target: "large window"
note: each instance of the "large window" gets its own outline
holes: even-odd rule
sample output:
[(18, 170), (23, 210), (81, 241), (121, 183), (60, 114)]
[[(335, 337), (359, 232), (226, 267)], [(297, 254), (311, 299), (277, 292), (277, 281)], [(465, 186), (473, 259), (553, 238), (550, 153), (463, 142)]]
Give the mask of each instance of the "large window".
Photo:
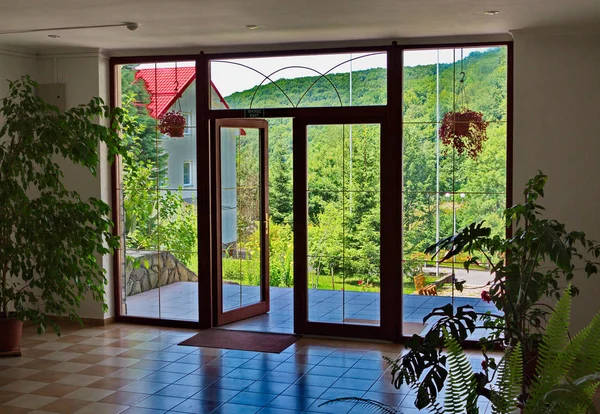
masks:
[[(463, 271), (460, 257), (448, 264), (424, 253), (424, 249), (472, 222), (483, 221), (498, 235), (504, 231), (502, 212), (506, 205), (509, 174), (509, 45), (421, 48), (392, 45), (374, 48), (320, 52), (221, 54), (181, 57), (177, 61), (131, 64), (135, 59), (114, 61), (119, 103), (140, 125), (136, 133), (125, 137), (130, 154), (116, 183), (120, 201), (121, 254), (119, 315), (196, 322), (207, 328), (223, 322), (213, 316), (219, 313), (214, 298), (231, 296), (239, 309), (251, 302), (243, 295), (269, 283), (270, 312), (254, 320), (238, 321), (242, 329), (393, 339), (427, 330), (422, 318), (437, 306), (472, 304), (479, 312), (493, 309), (480, 298), (492, 276), (486, 267)], [(461, 114), (468, 110), (480, 117), (487, 133), (474, 153), (442, 138), (442, 127), (454, 132), (465, 129)], [(172, 131), (162, 125), (168, 114), (179, 114), (186, 120), (183, 129)], [(265, 126), (252, 130), (251, 118), (262, 118)], [(463, 292), (456, 292), (453, 281), (465, 280)], [(227, 125), (219, 139), (219, 125)], [(222, 311), (231, 310), (225, 299)]]
[[(506, 205), (507, 161), (507, 47), (472, 47), (413, 50), (404, 52), (403, 135), (403, 282), (405, 293), (416, 293), (427, 285), (438, 297), (425, 302), (418, 297), (409, 297), (404, 303), (405, 320), (417, 324), (434, 307), (447, 303), (470, 304), (480, 311), (487, 311), (490, 306), (481, 300), (481, 293), (493, 277), (489, 269), (475, 267), (467, 273), (462, 266), (463, 255), (448, 263), (439, 263), (440, 255), (433, 257), (424, 255), (425, 248), (471, 223), (484, 220), (500, 236), (504, 231), (502, 212)], [(487, 126), (486, 131), (487, 138), (481, 144), (480, 150), (471, 154), (443, 141), (441, 135), (444, 123), (457, 132), (462, 125), (455, 114), (467, 110), (481, 114)], [(462, 292), (455, 291), (452, 278), (466, 281)]]

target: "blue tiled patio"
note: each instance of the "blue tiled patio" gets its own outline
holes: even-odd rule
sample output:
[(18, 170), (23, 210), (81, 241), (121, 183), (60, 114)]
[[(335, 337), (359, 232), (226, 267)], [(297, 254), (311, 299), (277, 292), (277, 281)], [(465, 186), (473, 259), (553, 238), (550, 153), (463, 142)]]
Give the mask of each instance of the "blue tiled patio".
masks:
[[(319, 322), (379, 325), (380, 303), (379, 293), (350, 291), (309, 289), (309, 320)], [(127, 302), (127, 314), (131, 316), (141, 316), (155, 318), (187, 320), (198, 320), (198, 284), (191, 282), (179, 282), (170, 285), (128, 297)], [(270, 312), (265, 314), (227, 325), (223, 328), (278, 333), (293, 333), (293, 310), (294, 304), (292, 288), (270, 287)], [(432, 309), (451, 302), (453, 298), (446, 296), (423, 296), (411, 294), (404, 294), (404, 322), (411, 322), (411, 331), (420, 330), (418, 325)], [(255, 286), (243, 286), (232, 284), (224, 284), (224, 309), (229, 310), (244, 305), (257, 302), (259, 298), (259, 288)], [(454, 306), (472, 305), (477, 312), (495, 311), (494, 306), (485, 302), (478, 298), (454, 297)], [(481, 336), (481, 332), (476, 332), (473, 338)]]

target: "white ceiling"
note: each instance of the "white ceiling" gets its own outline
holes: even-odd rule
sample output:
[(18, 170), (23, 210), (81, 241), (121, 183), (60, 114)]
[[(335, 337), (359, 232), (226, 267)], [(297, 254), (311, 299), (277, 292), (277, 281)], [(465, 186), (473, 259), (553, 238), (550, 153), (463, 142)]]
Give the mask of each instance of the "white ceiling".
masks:
[[(0, 31), (25, 30), (55, 27), (117, 24), (123, 22), (139, 22), (141, 26), (139, 30), (132, 32), (123, 27), (0, 35), (0, 45), (42, 51), (49, 48), (76, 47), (102, 48), (111, 52), (126, 49), (196, 48), (221, 46), (371, 39), (392, 39), (465, 35), (500, 34), (515, 30), (560, 27), (600, 27), (600, 0), (299, 0), (160, 0), (0, 0)], [(489, 16), (482, 14), (486, 10), (500, 10), (499, 16)], [(260, 25), (258, 30), (248, 30), (245, 26), (251, 24)], [(51, 39), (47, 34), (58, 34), (61, 38)]]

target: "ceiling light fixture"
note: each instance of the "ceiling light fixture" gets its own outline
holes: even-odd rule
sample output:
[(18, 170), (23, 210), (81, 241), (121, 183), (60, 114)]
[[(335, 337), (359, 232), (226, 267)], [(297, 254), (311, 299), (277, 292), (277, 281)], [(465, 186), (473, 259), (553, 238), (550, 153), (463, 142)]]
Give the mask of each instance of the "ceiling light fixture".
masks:
[(248, 24), (250, 25), (246, 25), (245, 27), (250, 30), (254, 30), (259, 28), (259, 26), (254, 24)]
[(140, 26), (140, 24), (135, 22), (121, 22), (123, 23), (115, 24), (100, 25), (80, 26), (59, 27), (51, 28), (31, 29), (27, 30), (18, 30), (6, 31), (0, 32), (0, 35), (15, 34), (31, 33), (49, 31), (79, 30), (86, 29), (102, 28), (115, 27), (126, 27), (128, 30), (133, 31), (137, 30)]
[(492, 16), (498, 15), (501, 12), (497, 10), (488, 10), (483, 12), (485, 15)]
[(59, 35), (52, 34), (48, 35), (49, 38), (56, 39), (61, 37)]

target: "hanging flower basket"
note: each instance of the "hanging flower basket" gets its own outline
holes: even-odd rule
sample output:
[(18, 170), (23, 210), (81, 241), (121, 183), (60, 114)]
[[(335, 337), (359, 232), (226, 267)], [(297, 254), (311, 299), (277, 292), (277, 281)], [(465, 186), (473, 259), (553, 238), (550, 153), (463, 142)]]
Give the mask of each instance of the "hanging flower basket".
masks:
[(161, 133), (166, 134), (172, 137), (176, 138), (183, 137), (186, 125), (186, 118), (182, 115), (180, 111), (169, 111), (163, 115), (160, 119), (159, 123), (158, 128)]
[(449, 112), (445, 114), (439, 132), (440, 139), (444, 145), (450, 146), (456, 149), (460, 156), (464, 151), (471, 159), (476, 159), (479, 154), (482, 150), (482, 144), (487, 138), (487, 134), (486, 130), (489, 122), (483, 120), (483, 113), (469, 110), (463, 107), (459, 112)]

